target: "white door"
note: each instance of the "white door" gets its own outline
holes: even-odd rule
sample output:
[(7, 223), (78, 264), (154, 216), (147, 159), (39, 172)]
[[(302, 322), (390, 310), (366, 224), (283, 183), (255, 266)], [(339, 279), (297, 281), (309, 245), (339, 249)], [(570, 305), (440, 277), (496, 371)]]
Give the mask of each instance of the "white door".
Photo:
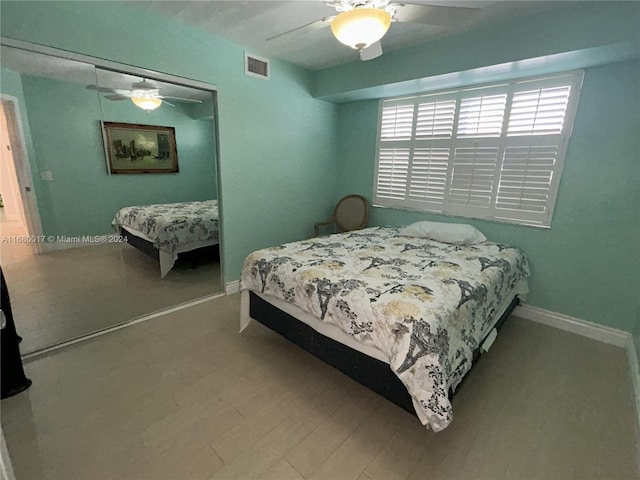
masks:
[[(42, 229), (36, 201), (32, 186), (31, 170), (28, 162), (17, 99), (2, 94), (0, 113), (0, 191), (4, 206), (2, 210), (2, 236), (42, 236)], [(40, 242), (29, 242), (35, 254), (40, 252)]]
[(0, 193), (2, 200), (2, 221), (15, 223), (17, 228), (25, 226), (22, 202), (20, 195), (8, 131), (4, 109), (4, 104), (0, 104)]

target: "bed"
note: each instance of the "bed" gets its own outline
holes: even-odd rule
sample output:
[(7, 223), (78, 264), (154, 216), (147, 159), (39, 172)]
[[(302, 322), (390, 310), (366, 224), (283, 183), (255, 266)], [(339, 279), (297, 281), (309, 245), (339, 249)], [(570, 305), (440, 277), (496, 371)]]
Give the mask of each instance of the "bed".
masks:
[(444, 430), (453, 419), (450, 397), (471, 367), (480, 350), (488, 350), (496, 335), (496, 328), (516, 302), (527, 293), (528, 262), (522, 251), (507, 245), (489, 242), (461, 245), (402, 235), (398, 227), (376, 227), (282, 245), (253, 252), (245, 260), (240, 285), (242, 293), (241, 331), (254, 319), (263, 323), (408, 410), (412, 409), (423, 424), (437, 431)]
[(121, 235), (127, 238), (128, 243), (146, 253), (159, 258), (161, 278), (164, 278), (173, 267), (179, 254), (214, 246), (219, 244), (219, 223), (218, 200), (207, 200), (203, 201), (123, 207), (117, 212), (112, 222), (112, 227)]

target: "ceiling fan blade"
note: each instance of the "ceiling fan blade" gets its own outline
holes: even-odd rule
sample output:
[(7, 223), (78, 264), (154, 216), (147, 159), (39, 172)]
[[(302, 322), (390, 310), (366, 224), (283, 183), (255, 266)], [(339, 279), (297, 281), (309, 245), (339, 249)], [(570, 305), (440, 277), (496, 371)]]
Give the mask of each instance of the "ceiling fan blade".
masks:
[(115, 93), (115, 90), (106, 87), (102, 87), (95, 85), (87, 85), (86, 89), (97, 91), (103, 93)]
[(393, 19), (400, 22), (417, 23), (447, 27), (454, 27), (463, 26), (475, 19), (481, 12), (481, 8), (442, 6), (406, 3), (401, 3), (391, 4), (397, 8)]
[(315, 30), (323, 27), (329, 24), (337, 15), (332, 15), (330, 16), (326, 16), (319, 20), (306, 24), (276, 35), (268, 38), (267, 37), (266, 41), (271, 41), (286, 35), (296, 32), (304, 30)]
[(123, 95), (117, 94), (113, 94), (109, 95), (105, 95), (104, 98), (112, 101), (116, 101), (125, 100), (131, 98), (131, 97)]
[(192, 99), (179, 97), (171, 96), (165, 96), (161, 95), (157, 97), (163, 99), (171, 99), (180, 101), (184, 102), (195, 103), (204, 103), (200, 100)]
[(366, 61), (374, 59), (382, 55), (383, 51), (382, 52), (381, 42), (377, 41), (372, 44), (368, 47), (364, 49), (360, 52), (360, 57), (362, 61)]

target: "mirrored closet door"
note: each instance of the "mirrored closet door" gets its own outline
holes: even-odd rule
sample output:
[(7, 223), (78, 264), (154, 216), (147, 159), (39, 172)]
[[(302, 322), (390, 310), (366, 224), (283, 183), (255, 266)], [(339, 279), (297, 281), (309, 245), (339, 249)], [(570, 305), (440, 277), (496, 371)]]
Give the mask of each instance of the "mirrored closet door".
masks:
[(33, 352), (177, 305), (222, 291), (214, 113), (216, 92), (167, 81), (161, 75), (124, 73), (81, 62), (3, 45), (1, 54), (3, 138), (14, 158), (3, 158), (3, 163), (10, 166), (11, 185), (2, 185), (0, 260), (9, 289), (18, 333), (23, 337), (22, 354)]

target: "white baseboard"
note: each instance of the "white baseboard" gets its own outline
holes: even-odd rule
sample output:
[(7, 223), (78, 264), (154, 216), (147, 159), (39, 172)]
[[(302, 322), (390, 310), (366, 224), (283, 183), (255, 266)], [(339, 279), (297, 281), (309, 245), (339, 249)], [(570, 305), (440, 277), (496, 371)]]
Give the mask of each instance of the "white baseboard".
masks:
[(639, 428), (640, 426), (640, 367), (634, 342), (631, 333), (597, 324), (566, 315), (531, 306), (525, 304), (516, 308), (513, 313), (516, 316), (529, 320), (576, 334), (626, 349), (629, 362), (632, 386), (635, 397), (635, 405)]
[(237, 280), (236, 281), (228, 282), (225, 285), (225, 291), (226, 295), (230, 295), (241, 292), (240, 291), (240, 282), (241, 281)]
[(516, 316), (539, 323), (583, 336), (609, 344), (624, 348), (627, 348), (629, 338), (631, 338), (631, 334), (624, 331), (600, 325), (563, 314), (554, 312), (531, 306), (525, 304), (516, 308), (513, 313)]

